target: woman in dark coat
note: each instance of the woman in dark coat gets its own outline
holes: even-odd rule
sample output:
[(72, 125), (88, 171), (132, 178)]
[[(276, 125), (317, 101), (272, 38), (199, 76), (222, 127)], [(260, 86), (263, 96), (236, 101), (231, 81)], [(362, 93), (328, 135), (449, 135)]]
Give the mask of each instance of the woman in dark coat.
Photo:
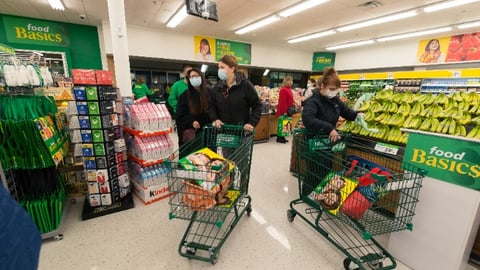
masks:
[(193, 67), (187, 74), (186, 77), (188, 81), (188, 89), (181, 94), (177, 105), (176, 118), (176, 122), (179, 141), (179, 146), (183, 145), (188, 140), (193, 139), (193, 135), (198, 133), (205, 124), (210, 123), (208, 112), (211, 91), (208, 87), (204, 76), (201, 71)]

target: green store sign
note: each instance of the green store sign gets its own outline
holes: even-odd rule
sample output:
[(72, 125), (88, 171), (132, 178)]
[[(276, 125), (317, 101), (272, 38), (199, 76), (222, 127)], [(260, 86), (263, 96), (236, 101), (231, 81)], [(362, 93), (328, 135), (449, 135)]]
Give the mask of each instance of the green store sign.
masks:
[(405, 150), (403, 161), (407, 162), (427, 171), (426, 176), (476, 190), (480, 191), (480, 142), (471, 141), (446, 137), (443, 137), (417, 133), (409, 133), (408, 143)]
[(322, 71), (327, 67), (333, 67), (335, 63), (335, 58), (336, 54), (335, 53), (327, 52), (314, 52), (312, 62), (312, 70), (317, 71)]
[(230, 55), (234, 56), (239, 64), (251, 64), (251, 44), (244, 43), (231, 41), (228, 40), (216, 39), (216, 48), (215, 46), (216, 54), (216, 58), (215, 56), (216, 61), (220, 61), (221, 58), (225, 55)]
[(69, 37), (65, 25), (53, 22), (27, 18), (4, 16), (3, 18), (7, 40), (11, 43), (17, 43), (33, 45), (55, 46), (66, 47), (70, 45)]
[(4, 44), (0, 43), (0, 52), (2, 52), (8, 54), (15, 55), (15, 49), (11, 47)]

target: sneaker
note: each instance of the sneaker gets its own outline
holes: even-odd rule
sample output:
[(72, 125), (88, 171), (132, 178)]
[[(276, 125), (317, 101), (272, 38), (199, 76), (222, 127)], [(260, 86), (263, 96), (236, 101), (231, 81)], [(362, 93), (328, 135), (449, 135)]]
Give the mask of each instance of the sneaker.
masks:
[(283, 137), (277, 137), (276, 141), (278, 142), (276, 143), (287, 143), (288, 141)]

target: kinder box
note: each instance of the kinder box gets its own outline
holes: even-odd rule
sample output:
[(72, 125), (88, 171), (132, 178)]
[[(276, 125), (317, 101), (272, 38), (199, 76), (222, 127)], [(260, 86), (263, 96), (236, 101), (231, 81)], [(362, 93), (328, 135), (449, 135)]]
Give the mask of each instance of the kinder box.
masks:
[(184, 170), (176, 170), (177, 176), (189, 179), (194, 179), (196, 183), (205, 190), (217, 192), (221, 189), (218, 184), (229, 181), (230, 172), (234, 169), (235, 165), (232, 161), (228, 160), (214, 152), (209, 148), (205, 147), (186, 156), (178, 161), (179, 165)]
[(159, 185), (151, 186), (144, 188), (137, 183), (133, 180), (131, 182), (132, 192), (138, 197), (147, 205), (161, 200), (171, 195), (170, 189), (169, 188), (168, 183), (166, 183)]

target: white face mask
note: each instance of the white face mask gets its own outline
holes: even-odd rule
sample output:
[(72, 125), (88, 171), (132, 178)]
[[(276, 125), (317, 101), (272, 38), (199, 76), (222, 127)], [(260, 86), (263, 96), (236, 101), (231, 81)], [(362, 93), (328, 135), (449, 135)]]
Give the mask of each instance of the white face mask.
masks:
[(220, 80), (226, 80), (228, 76), (227, 77), (227, 73), (225, 69), (219, 69), (218, 72), (218, 76)]
[(337, 90), (333, 90), (327, 89), (327, 91), (325, 95), (327, 97), (330, 99), (335, 98), (333, 97), (337, 96), (339, 91)]
[(310, 83), (308, 83), (307, 86), (307, 88), (311, 88), (313, 85)]
[(198, 76), (190, 78), (190, 82), (193, 87), (199, 87), (202, 83), (202, 78)]

